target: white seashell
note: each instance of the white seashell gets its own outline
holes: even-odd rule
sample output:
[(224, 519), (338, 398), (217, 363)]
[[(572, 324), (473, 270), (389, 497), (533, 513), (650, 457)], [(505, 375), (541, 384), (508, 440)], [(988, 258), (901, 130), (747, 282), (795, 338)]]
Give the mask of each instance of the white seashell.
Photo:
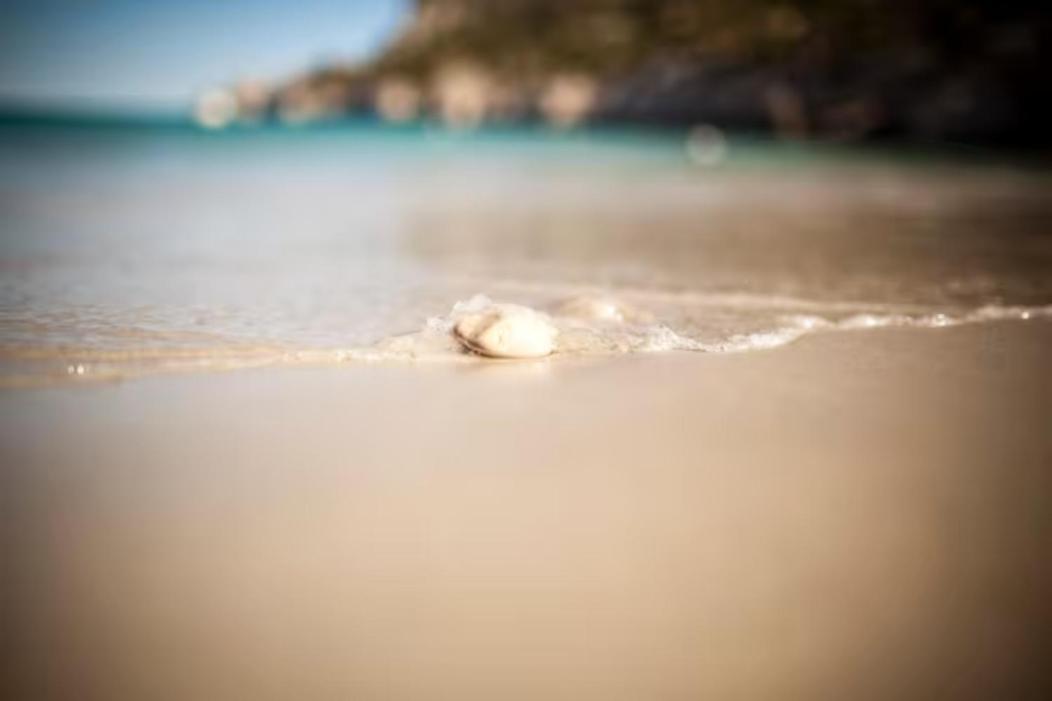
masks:
[(582, 320), (618, 323), (631, 322), (644, 322), (652, 320), (650, 315), (633, 309), (610, 297), (586, 295), (572, 298), (563, 302), (556, 308), (555, 313), (560, 316)]
[(553, 351), (558, 332), (546, 315), (526, 307), (510, 304), (495, 304), (477, 312), (465, 315), (454, 324), (453, 335), (466, 348), (481, 355), (497, 358), (536, 358), (549, 355)]

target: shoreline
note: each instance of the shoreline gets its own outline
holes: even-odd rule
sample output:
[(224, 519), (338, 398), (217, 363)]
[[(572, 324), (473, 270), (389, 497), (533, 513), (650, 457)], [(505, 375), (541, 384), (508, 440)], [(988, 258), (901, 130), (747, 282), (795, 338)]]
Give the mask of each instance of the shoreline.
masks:
[[(520, 359), (486, 358), (462, 348), (450, 334), (429, 330), (397, 335), (372, 345), (359, 348), (286, 349), (279, 347), (148, 349), (144, 351), (86, 351), (78, 353), (56, 349), (3, 349), (3, 362), (30, 366), (33, 371), (25, 374), (0, 373), (0, 393), (49, 388), (119, 384), (163, 376), (213, 375), (250, 370), (367, 367), (468, 367), (479, 364), (505, 365), (525, 362)], [(1052, 305), (1034, 306), (984, 307), (955, 316), (939, 313), (909, 316), (901, 314), (857, 314), (838, 321), (798, 314), (793, 324), (768, 331), (740, 334), (718, 342), (700, 342), (668, 329), (671, 347), (651, 350), (560, 350), (531, 362), (562, 364), (578, 361), (610, 361), (621, 357), (677, 355), (734, 355), (776, 350), (816, 335), (907, 329), (933, 331), (966, 326), (1045, 323), (1052, 318)], [(31, 365), (45, 358), (58, 361), (57, 368), (48, 373)], [(656, 326), (648, 333), (668, 328)]]

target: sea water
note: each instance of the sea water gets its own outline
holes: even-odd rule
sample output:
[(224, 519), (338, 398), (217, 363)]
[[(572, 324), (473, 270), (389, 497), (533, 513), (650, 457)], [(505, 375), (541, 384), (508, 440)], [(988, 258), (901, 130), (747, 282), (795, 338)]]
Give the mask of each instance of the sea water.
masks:
[(641, 352), (741, 352), (769, 349), (810, 334), (886, 326), (938, 327), (1003, 319), (1024, 321), (1052, 317), (1052, 175), (1036, 167), (976, 154), (786, 143), (735, 137), (699, 157), (687, 134), (606, 129), (558, 133), (531, 127), (452, 132), (426, 125), (392, 127), (363, 122), (296, 128), (258, 126), (209, 133), (178, 121), (24, 120), (0, 122), (0, 385), (13, 385), (123, 378), (150, 373), (285, 364), (487, 362), (463, 352), (448, 332), (457, 314), (496, 300), (552, 311), (567, 299), (599, 295), (641, 312), (625, 323), (554, 318), (561, 336), (551, 363), (563, 357)]

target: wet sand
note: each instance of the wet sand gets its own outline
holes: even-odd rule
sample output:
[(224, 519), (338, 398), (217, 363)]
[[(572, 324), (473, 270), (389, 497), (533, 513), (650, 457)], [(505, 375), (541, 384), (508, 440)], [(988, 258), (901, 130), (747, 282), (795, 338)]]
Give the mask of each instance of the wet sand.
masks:
[(681, 354), (443, 367), (353, 366), (156, 377), (120, 384), (0, 392), (0, 489), (5, 525), (5, 698), (134, 699), (740, 699), (1039, 698), (1050, 688), (1052, 543), (1052, 323), (1030, 322), (819, 334), (777, 350), (725, 355)]

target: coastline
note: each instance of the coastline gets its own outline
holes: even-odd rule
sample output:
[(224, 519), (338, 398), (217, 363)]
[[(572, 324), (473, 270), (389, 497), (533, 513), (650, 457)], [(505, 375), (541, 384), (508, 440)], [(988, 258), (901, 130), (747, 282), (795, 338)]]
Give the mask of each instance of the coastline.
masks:
[(740, 354), (674, 354), (426, 367), (267, 368), (215, 374), (154, 376), (120, 384), (0, 392), (0, 451), (14, 565), (10, 598), (16, 693), (35, 697), (198, 696), (409, 698), (771, 698), (969, 698), (1024, 697), (1051, 683), (1040, 662), (1049, 642), (1048, 496), (1052, 493), (1052, 377), (1047, 368), (1052, 322), (989, 322), (943, 329), (881, 329), (809, 336), (778, 349)]

